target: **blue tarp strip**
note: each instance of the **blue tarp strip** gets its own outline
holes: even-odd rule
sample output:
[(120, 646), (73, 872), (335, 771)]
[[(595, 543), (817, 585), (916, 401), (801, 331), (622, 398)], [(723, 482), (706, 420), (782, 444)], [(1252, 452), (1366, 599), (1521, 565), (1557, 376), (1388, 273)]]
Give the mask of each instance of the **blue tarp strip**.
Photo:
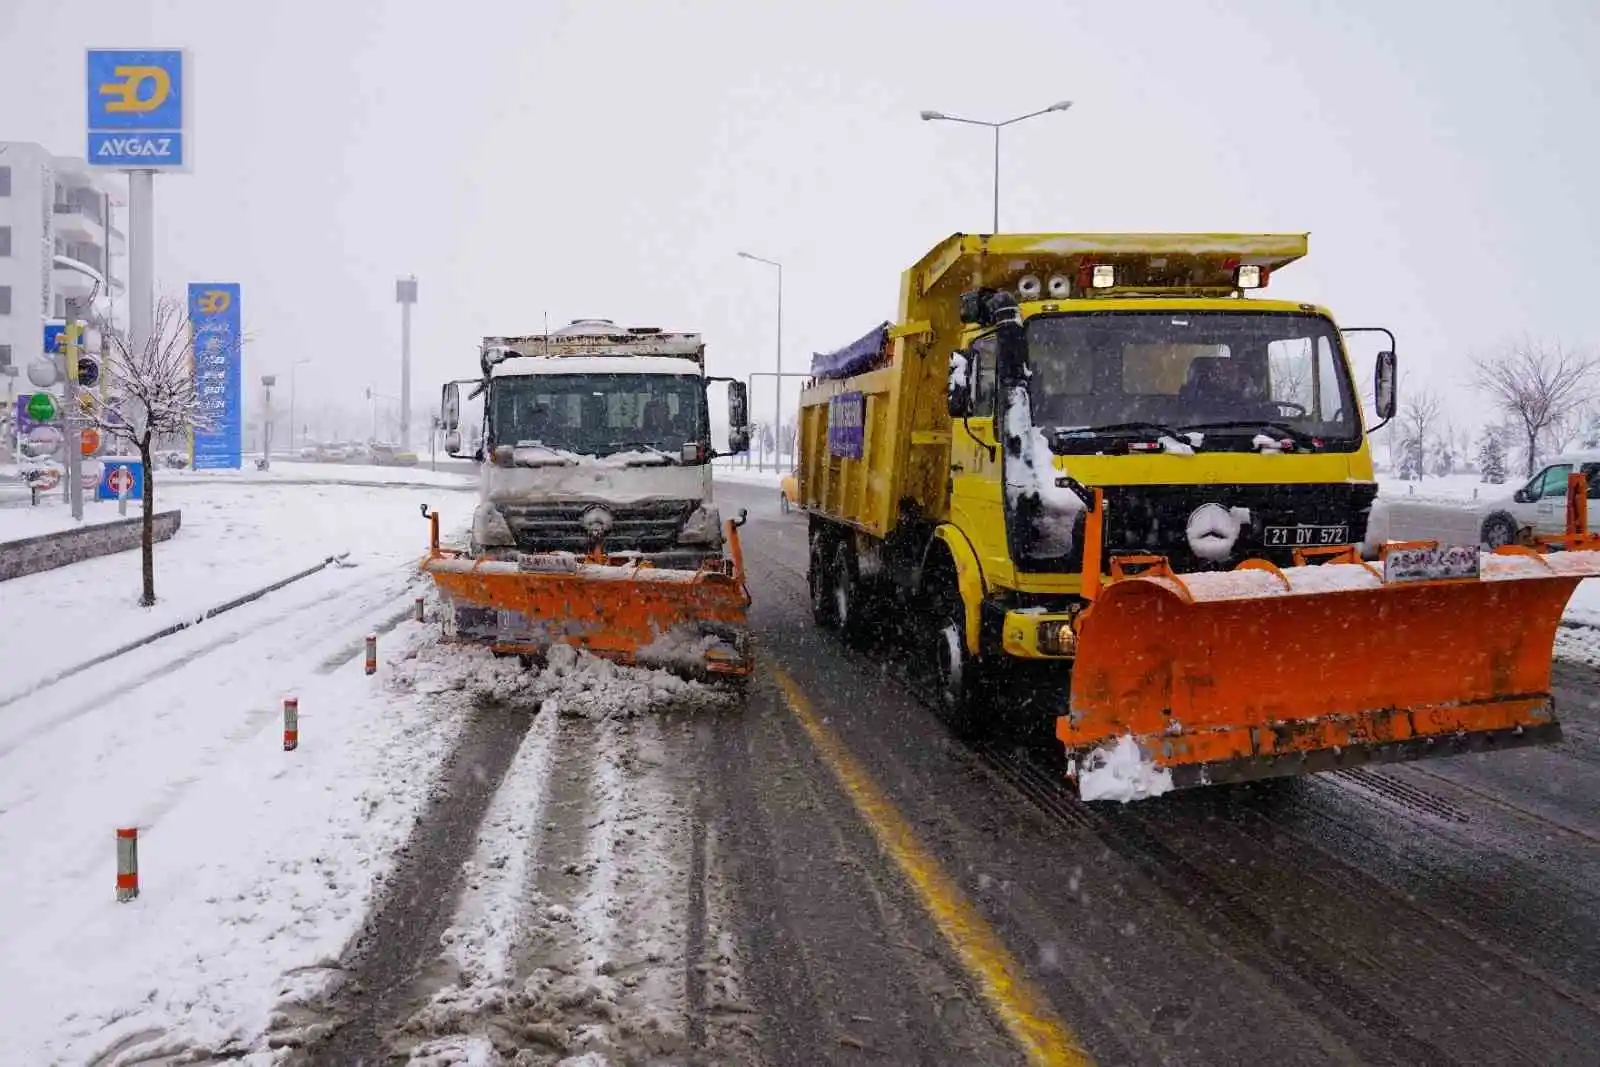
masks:
[(880, 361), (886, 347), (890, 322), (884, 322), (853, 343), (833, 352), (812, 354), (811, 375), (824, 379), (843, 378), (865, 371)]

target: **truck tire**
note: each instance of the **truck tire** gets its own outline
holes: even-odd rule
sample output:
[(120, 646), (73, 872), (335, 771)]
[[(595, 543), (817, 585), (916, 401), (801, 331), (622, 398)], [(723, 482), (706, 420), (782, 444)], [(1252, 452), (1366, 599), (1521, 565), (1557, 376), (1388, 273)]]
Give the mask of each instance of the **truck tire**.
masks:
[(848, 540), (842, 540), (834, 550), (829, 575), (833, 605), (832, 616), (835, 624), (846, 643), (853, 646), (861, 645), (867, 628), (866, 621), (868, 614), (865, 591), (860, 580), (853, 547)]
[(1481, 542), (1491, 549), (1518, 542), (1518, 525), (1514, 517), (1505, 511), (1495, 511), (1484, 519), (1481, 529)]
[(811, 539), (811, 548), (807, 575), (814, 623), (820, 628), (827, 630), (835, 628), (834, 602), (830, 579), (830, 560), (827, 550), (832, 540), (819, 530)]
[(966, 650), (964, 638), (965, 608), (954, 582), (940, 582), (930, 590), (929, 616), (934, 674), (934, 691), (941, 711), (958, 733), (970, 733), (978, 726), (979, 662)]

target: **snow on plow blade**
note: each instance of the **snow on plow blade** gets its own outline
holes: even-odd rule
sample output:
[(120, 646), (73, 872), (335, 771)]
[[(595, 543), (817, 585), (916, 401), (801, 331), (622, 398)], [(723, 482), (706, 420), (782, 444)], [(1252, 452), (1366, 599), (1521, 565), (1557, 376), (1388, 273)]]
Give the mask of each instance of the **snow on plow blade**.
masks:
[(1560, 735), (1549, 687), (1555, 632), (1570, 595), (1584, 577), (1600, 576), (1600, 551), (1544, 553), (1514, 548), (1479, 557), (1475, 548), (1453, 550), (1458, 568), (1478, 577), (1439, 578), (1407, 566), (1407, 557), (1391, 553), (1385, 563), (1338, 562), (1281, 569), (1254, 561), (1232, 571), (1174, 576), (1162, 566), (1106, 584), (1081, 619), (1069, 712), (1057, 720), (1057, 737), (1077, 760), (1130, 734), (1144, 758), (1169, 771), (1177, 788), (1556, 741)]
[(665, 668), (689, 677), (745, 677), (754, 669), (746, 621), (750, 601), (736, 547), (733, 560), (694, 571), (656, 568), (631, 561), (595, 561), (570, 555), (527, 555), (517, 561), (477, 560), (435, 549), (421, 563), (440, 589), (446, 637), (488, 645), (501, 653), (542, 655), (555, 643), (564, 643), (624, 664)]

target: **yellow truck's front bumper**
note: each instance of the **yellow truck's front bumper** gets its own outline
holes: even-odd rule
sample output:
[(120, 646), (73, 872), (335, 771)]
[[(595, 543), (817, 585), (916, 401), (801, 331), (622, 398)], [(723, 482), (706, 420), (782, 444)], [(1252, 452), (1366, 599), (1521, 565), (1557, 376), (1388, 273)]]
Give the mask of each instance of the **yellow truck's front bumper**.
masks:
[(1064, 612), (1049, 613), (1024, 609), (1009, 611), (1005, 614), (1002, 629), (1002, 647), (1007, 654), (1018, 658), (1056, 660), (1072, 658), (1076, 651), (1076, 637), (1072, 624), (1074, 615)]

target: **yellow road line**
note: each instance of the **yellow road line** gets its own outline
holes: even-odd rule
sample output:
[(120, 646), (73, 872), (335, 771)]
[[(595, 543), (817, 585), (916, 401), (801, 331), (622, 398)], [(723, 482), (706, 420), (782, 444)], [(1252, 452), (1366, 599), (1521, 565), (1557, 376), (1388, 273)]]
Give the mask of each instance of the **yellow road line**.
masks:
[(904, 875), (923, 906), (969, 974), (976, 980), (982, 995), (1034, 1067), (1094, 1067), (1092, 1058), (1031, 982), (986, 921), (915, 836), (915, 832), (869, 774), (822, 721), (792, 678), (774, 665), (771, 669), (791, 710), (881, 846)]

